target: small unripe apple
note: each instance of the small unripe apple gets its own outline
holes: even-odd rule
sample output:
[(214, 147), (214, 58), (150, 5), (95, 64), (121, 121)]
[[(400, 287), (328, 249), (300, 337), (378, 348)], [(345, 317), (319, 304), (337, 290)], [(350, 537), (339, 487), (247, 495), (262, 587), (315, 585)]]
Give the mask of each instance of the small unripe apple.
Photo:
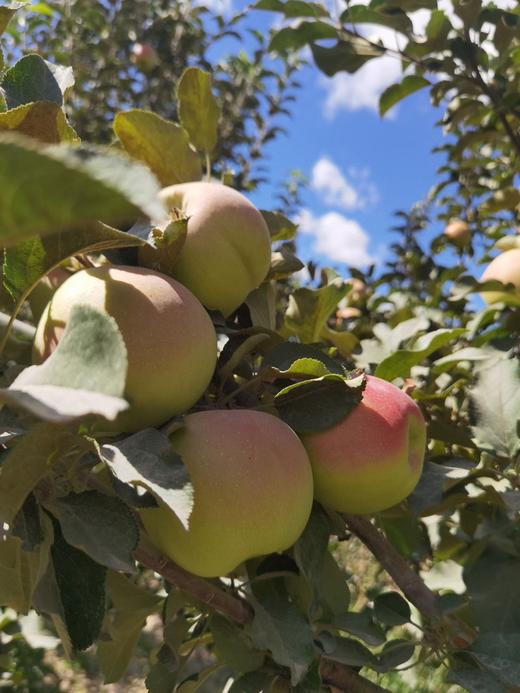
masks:
[(444, 235), (453, 242), (458, 245), (466, 245), (469, 241), (471, 237), (471, 231), (469, 225), (464, 220), (458, 219), (452, 219), (444, 229)]
[(150, 538), (163, 553), (182, 567), (200, 576), (213, 577), (227, 574), (246, 559), (287, 549), (298, 539), (308, 520), (313, 502), (313, 487), (311, 467), (303, 445), (291, 428), (279, 419), (269, 414), (252, 410), (212, 410), (187, 415), (184, 426), (171, 435), (172, 448), (180, 454), (190, 476), (194, 491), (193, 509), (186, 529), (172, 511), (165, 506), (139, 510), (142, 520)]
[(82, 270), (69, 277), (56, 291), (39, 322), (33, 348), (33, 362), (42, 363), (56, 347), (63, 333), (73, 307), (78, 304), (85, 304), (113, 316), (120, 330), (128, 352), (128, 369), (124, 396), (130, 402), (130, 409), (122, 414), (109, 428), (128, 432), (161, 425), (170, 418), (189, 409), (201, 396), (211, 380), (217, 356), (215, 331), (208, 315), (198, 300), (183, 286), (171, 278), (144, 268), (105, 265), (101, 267)]
[(158, 65), (159, 61), (158, 55), (154, 47), (148, 43), (136, 43), (132, 48), (132, 60), (137, 67), (143, 71), (146, 72), (150, 71)]
[(28, 301), (30, 305), (34, 321), (38, 323), (48, 303), (59, 286), (65, 282), (71, 276), (68, 272), (60, 267), (56, 267), (49, 272), (46, 276), (42, 278), (34, 288), (29, 296)]
[(175, 262), (170, 266), (161, 266), (161, 270), (173, 276), (190, 289), (208, 309), (218, 310), (226, 317), (242, 304), (250, 292), (260, 285), (268, 273), (271, 257), (270, 235), (266, 224), (261, 214), (249, 200), (240, 193), (231, 188), (218, 183), (194, 182), (166, 187), (160, 195), (169, 209), (178, 208), (188, 219), (186, 240)]
[(305, 435), (302, 439), (310, 458), (314, 476), (315, 496), (322, 504), (337, 511), (352, 514), (372, 514), (388, 508), (400, 502), (409, 495), (416, 485), (421, 474), (425, 452), (426, 436), (426, 426), (420, 409), (412, 399), (393, 384), (376, 377), (368, 376), (362, 400), (349, 415), (333, 427), (321, 432)]
[(504, 302), (510, 305), (520, 305), (520, 248), (515, 248), (502, 253), (492, 260), (484, 272), (480, 281), (493, 280), (498, 280), (505, 284), (511, 283), (515, 286), (516, 292), (486, 291), (481, 293), (483, 300), (490, 304), (500, 302)]

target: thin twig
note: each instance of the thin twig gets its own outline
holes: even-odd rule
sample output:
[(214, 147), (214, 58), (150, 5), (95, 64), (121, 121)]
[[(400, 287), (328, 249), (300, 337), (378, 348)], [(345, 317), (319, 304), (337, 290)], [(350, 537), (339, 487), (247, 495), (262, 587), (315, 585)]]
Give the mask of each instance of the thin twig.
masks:
[(326, 658), (322, 657), (320, 664), (320, 674), (324, 683), (328, 683), (338, 690), (347, 693), (389, 693), (388, 689), (383, 688), (359, 675), (355, 671), (350, 668)]

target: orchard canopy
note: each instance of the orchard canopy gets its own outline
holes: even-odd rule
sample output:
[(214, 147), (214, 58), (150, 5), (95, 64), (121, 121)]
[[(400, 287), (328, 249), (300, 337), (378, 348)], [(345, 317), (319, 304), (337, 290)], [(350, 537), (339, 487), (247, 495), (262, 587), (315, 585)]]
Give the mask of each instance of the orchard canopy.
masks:
[[(520, 690), (520, 5), (514, 0), (342, 0), (325, 4), (300, 0), (259, 0), (251, 5), (163, 0), (0, 2), (0, 614), (0, 687), (24, 692), (119, 690), (156, 693), (376, 693), (509, 693)], [(377, 172), (361, 167), (362, 142), (367, 159), (380, 162)]]

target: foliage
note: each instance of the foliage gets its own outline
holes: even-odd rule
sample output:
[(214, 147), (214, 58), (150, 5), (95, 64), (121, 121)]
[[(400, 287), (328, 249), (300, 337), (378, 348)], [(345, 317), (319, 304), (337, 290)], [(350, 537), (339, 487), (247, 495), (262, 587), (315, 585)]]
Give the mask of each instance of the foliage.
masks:
[[(438, 259), (447, 239), (438, 236), (426, 251), (419, 236), (429, 223), (427, 205), (401, 214), (391, 260), (382, 274), (353, 272), (362, 285), (311, 265), (314, 283), (297, 289), (290, 275), (301, 266), (293, 256), (295, 225), (278, 214), (265, 212), (273, 243), (273, 265), (267, 279), (228, 320), (212, 315), (222, 345), (215, 375), (199, 407), (261, 408), (279, 415), (298, 432), (323, 430), (344, 418), (362, 398), (364, 368), (405, 388), (420, 405), (428, 424), (427, 461), (419, 485), (407, 501), (369, 519), (342, 516), (316, 505), (304, 533), (289, 551), (251, 560), (230, 576), (206, 581), (183, 571), (150, 548), (137, 521), (139, 508), (165, 501), (186, 522), (191, 494), (179, 459), (168, 450), (166, 435), (184, 424), (175, 418), (164, 431), (143, 431), (123, 440), (104, 437), (92, 425), (92, 415), (113, 419), (124, 407), (125, 347), (115, 323), (97, 311), (78, 308), (59, 347), (43, 366), (30, 367), (26, 344), (33, 329), (25, 300), (43, 276), (63, 262), (72, 271), (146, 242), (141, 231), (161, 223), (156, 194), (160, 183), (200, 178), (205, 155), (213, 156), (215, 169), (224, 171), (230, 160), (241, 163), (235, 122), (245, 111), (227, 112), (218, 67), (208, 79), (199, 10), (190, 9), (179, 25), (179, 45), (190, 37), (200, 48), (193, 53), (205, 69), (184, 71), (188, 49), (173, 56), (157, 42), (161, 60), (150, 78), (177, 84), (154, 113), (146, 112), (153, 92), (139, 89), (106, 94), (79, 81), (78, 99), (68, 122), (61, 105), (71, 89), (71, 75), (34, 56), (22, 58), (3, 73), (0, 147), (0, 226), (2, 230), (4, 303), (12, 317), (5, 320), (2, 347), (0, 503), (3, 537), (0, 547), (0, 604), (25, 614), (31, 607), (48, 617), (68, 654), (95, 644), (105, 681), (115, 681), (125, 672), (147, 617), (160, 611), (164, 635), (146, 680), (149, 691), (196, 691), (222, 678), (234, 680), (230, 691), (317, 691), (331, 685), (344, 690), (371, 690), (368, 679), (382, 681), (409, 665), (447, 666), (449, 680), (470, 691), (509, 691), (518, 685), (520, 539), (518, 530), (520, 422), (519, 307), (496, 304), (475, 312), (475, 295), (482, 287), (468, 272), (471, 254), (504, 236), (516, 217), (518, 163), (518, 14), (478, 2), (455, 2), (453, 18), (436, 8), (436, 2), (348, 4), (338, 25), (321, 5), (293, 0), (259, 0), (258, 9), (280, 12), (297, 23), (282, 28), (272, 40), (272, 48), (288, 55), (309, 43), (318, 67), (328, 74), (355, 70), (389, 50), (368, 40), (359, 28), (366, 22), (391, 28), (402, 35), (403, 82), (382, 95), (382, 112), (428, 81), (435, 104), (449, 97), (443, 122), (450, 134), (442, 181), (429, 197), (441, 205), (441, 217), (463, 216), (473, 228), (472, 243), (457, 249), (457, 265), (448, 267)], [(122, 81), (137, 79), (128, 51), (120, 56), (104, 34), (111, 5), (99, 5), (81, 31), (100, 34), (99, 56), (108, 71), (124, 62)], [(385, 584), (371, 584), (354, 600), (355, 584), (363, 577), (349, 554), (356, 534), (390, 576)], [(114, 125), (121, 151), (77, 143), (92, 95), (101, 96), (93, 122)], [(73, 40), (79, 75), (87, 44), (69, 15), (49, 10), (57, 26), (53, 54)], [(456, 592), (449, 583), (434, 592), (426, 585), (434, 571), (456, 567), (464, 585)], [(44, 52), (50, 25), (44, 10), (39, 22), (31, 15), (32, 39)], [(410, 14), (421, 8), (431, 12), (424, 37), (415, 36)], [(145, 30), (151, 41), (172, 18), (169, 14)], [(0, 9), (0, 26), (16, 9), (15, 5)], [(203, 652), (199, 667), (187, 673), (195, 652)], [(11, 646), (4, 667), (15, 668)], [(175, 150), (174, 163), (159, 153)], [(334, 48), (319, 42), (334, 37)], [(106, 142), (108, 129), (95, 131)]]
[[(113, 139), (112, 122), (120, 110), (135, 109), (151, 111), (169, 121), (184, 120), (178, 110), (175, 88), (188, 64), (213, 73), (213, 87), (222, 114), (218, 125), (219, 133), (212, 156), (215, 176), (229, 176), (237, 189), (251, 189), (265, 179), (265, 164), (260, 160), (265, 146), (284, 132), (281, 116), (287, 116), (298, 85), (296, 74), (302, 60), (294, 54), (275, 61), (268, 59), (267, 52), (268, 34), (248, 29), (243, 12), (224, 18), (219, 12), (178, 0), (126, 0), (120, 3), (85, 0), (74, 0), (66, 3), (37, 3), (13, 20), (8, 28), (11, 41), (6, 44), (15, 55), (20, 51), (37, 54), (61, 66), (60, 77), (67, 80), (67, 111), (80, 137), (90, 142), (107, 143)], [(135, 59), (135, 48), (144, 45), (155, 53), (157, 59), (151, 65)], [(211, 52), (220, 44), (229, 45), (228, 55), (217, 62), (211, 61)], [(255, 45), (250, 53), (238, 48), (248, 34), (253, 36)], [(194, 134), (193, 145), (200, 145)]]

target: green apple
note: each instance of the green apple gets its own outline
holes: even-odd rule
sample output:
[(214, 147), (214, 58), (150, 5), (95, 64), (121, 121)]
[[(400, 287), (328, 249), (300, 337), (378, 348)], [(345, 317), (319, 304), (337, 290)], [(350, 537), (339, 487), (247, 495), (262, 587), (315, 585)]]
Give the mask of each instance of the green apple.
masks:
[(58, 288), (38, 324), (33, 350), (33, 362), (40, 363), (48, 357), (60, 340), (74, 304), (87, 304), (112, 316), (118, 325), (128, 351), (128, 369), (124, 396), (130, 402), (130, 409), (115, 421), (115, 429), (129, 432), (161, 425), (170, 418), (189, 409), (202, 395), (212, 378), (217, 356), (215, 331), (208, 315), (198, 300), (183, 286), (168, 276), (143, 268), (119, 266), (105, 266), (78, 271), (71, 276)]
[(426, 430), (425, 422), (418, 406), (410, 397), (392, 384), (379, 378), (368, 376), (362, 402), (346, 417), (336, 425), (322, 432), (306, 435), (302, 438), (310, 459), (314, 475), (315, 497), (324, 505), (339, 512), (354, 514), (370, 514), (384, 510), (398, 503), (408, 496), (416, 485), (421, 474), (425, 452)]
[(150, 538), (165, 555), (187, 570), (204, 577), (214, 577), (227, 574), (248, 558), (285, 550), (297, 540), (309, 519), (313, 498), (313, 487), (311, 467), (303, 445), (291, 428), (279, 419), (269, 414), (251, 410), (212, 410), (187, 415), (184, 426), (171, 436), (172, 448), (180, 454), (189, 472), (194, 490), (194, 506), (186, 529), (174, 513), (166, 507), (139, 510), (142, 520)]
[(520, 248), (515, 248), (502, 253), (492, 260), (481, 277), (481, 281), (492, 280), (498, 280), (505, 284), (512, 283), (517, 291), (512, 292), (490, 291), (486, 291), (481, 293), (482, 298), (489, 304), (500, 302), (504, 302), (507, 304), (520, 306)]
[(173, 264), (165, 256), (165, 265), (160, 265), (161, 270), (173, 276), (188, 288), (208, 309), (217, 310), (227, 317), (244, 302), (249, 293), (260, 285), (269, 271), (271, 255), (270, 235), (262, 215), (248, 199), (233, 189), (218, 183), (193, 182), (166, 187), (161, 193), (161, 198), (170, 210), (175, 208), (188, 218), (186, 241)]

